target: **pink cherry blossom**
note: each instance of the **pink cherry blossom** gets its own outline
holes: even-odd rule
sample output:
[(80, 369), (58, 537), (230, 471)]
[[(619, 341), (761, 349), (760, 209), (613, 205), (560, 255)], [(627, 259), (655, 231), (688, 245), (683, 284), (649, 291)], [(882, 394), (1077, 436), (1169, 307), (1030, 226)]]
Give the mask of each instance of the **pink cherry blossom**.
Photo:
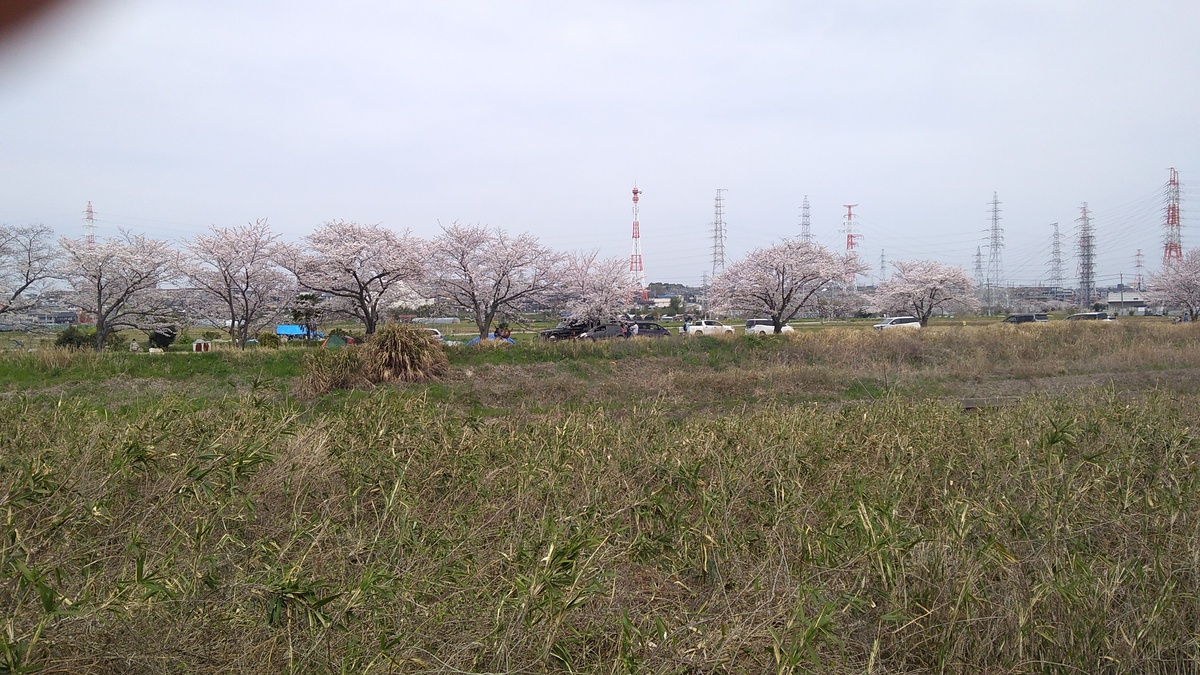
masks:
[(1179, 308), (1186, 312), (1193, 322), (1200, 317), (1200, 248), (1194, 248), (1187, 251), (1181, 260), (1168, 265), (1158, 274), (1150, 274), (1148, 286), (1148, 297), (1170, 308)]
[(51, 229), (43, 225), (14, 226), (0, 225), (0, 314), (22, 311), (33, 307), (42, 293), (48, 288), (55, 273), (55, 260), (57, 253)]
[(365, 225), (343, 221), (330, 221), (304, 239), (304, 247), (279, 246), (275, 255), (280, 265), (292, 273), (302, 288), (331, 297), (330, 309), (343, 311), (363, 322), (367, 334), (374, 333), (386, 308), (400, 298), (411, 294), (413, 285), (422, 279), (425, 243), (405, 232), (399, 234), (380, 225)]
[(266, 220), (261, 218), (253, 223), (231, 227), (212, 227), (209, 234), (196, 236), (187, 246), (188, 257), (183, 269), (189, 284), (201, 293), (194, 309), (199, 316), (216, 325), (227, 325), (234, 344), (244, 347), (247, 339), (275, 321), (292, 294), (291, 278), (275, 263), (272, 254), (278, 235), (272, 232)]
[(471, 314), (482, 337), (486, 337), (493, 321), (501, 310), (517, 311), (526, 306), (546, 301), (555, 289), (561, 275), (563, 256), (540, 244), (537, 238), (527, 233), (514, 236), (501, 229), (482, 226), (466, 226), (456, 223), (442, 227), (442, 234), (433, 240), (430, 245), (428, 291), (440, 301), (451, 307), (463, 309)]
[(839, 255), (819, 245), (798, 240), (788, 240), (774, 246), (758, 249), (730, 265), (713, 279), (710, 289), (710, 304), (725, 311), (747, 312), (771, 318), (777, 332), (802, 310), (815, 308), (820, 292), (832, 285), (845, 285), (868, 267), (856, 257)]
[(892, 278), (880, 284), (876, 290), (876, 303), (885, 311), (910, 315), (919, 319), (922, 326), (926, 326), (930, 316), (936, 311), (972, 312), (978, 311), (980, 303), (975, 294), (975, 285), (972, 279), (960, 268), (929, 260), (897, 261), (892, 264), (894, 271)]
[(558, 287), (567, 310), (574, 318), (591, 322), (600, 322), (614, 318), (630, 305), (632, 298), (641, 291), (630, 277), (628, 259), (615, 257), (600, 259), (597, 251), (567, 254)]
[(168, 324), (175, 313), (161, 287), (179, 278), (179, 254), (166, 242), (122, 231), (120, 236), (92, 244), (85, 239), (60, 239), (63, 256), (61, 273), (74, 291), (73, 301), (82, 310), (94, 318), (96, 329), (96, 350), (102, 350), (110, 332), (126, 328), (150, 329)]

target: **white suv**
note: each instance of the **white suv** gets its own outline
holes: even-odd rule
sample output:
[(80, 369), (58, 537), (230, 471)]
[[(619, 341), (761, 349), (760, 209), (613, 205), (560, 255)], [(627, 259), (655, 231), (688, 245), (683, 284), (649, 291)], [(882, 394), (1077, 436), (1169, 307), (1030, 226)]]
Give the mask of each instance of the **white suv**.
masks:
[[(774, 325), (771, 319), (761, 319), (750, 319), (746, 321), (745, 328), (745, 335), (756, 334), (762, 335), (774, 334)], [(793, 328), (785, 323), (781, 329), (781, 333), (788, 333), (795, 332)]]
[(697, 321), (687, 322), (686, 332), (682, 326), (679, 330), (688, 335), (732, 335), (735, 331), (732, 326), (727, 326), (713, 320), (695, 320)]
[(909, 316), (899, 316), (885, 319), (880, 323), (874, 325), (873, 328), (878, 331), (883, 330), (901, 328), (909, 328), (918, 329), (921, 327), (919, 319)]

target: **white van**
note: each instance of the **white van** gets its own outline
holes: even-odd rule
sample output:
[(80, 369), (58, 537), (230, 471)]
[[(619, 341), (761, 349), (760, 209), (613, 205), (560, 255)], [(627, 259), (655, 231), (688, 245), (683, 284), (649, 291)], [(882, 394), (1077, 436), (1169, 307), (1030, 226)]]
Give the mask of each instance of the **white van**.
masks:
[(873, 327), (876, 331), (898, 328), (904, 328), (919, 329), (921, 326), (919, 319), (909, 316), (899, 316), (886, 319), (880, 323), (874, 325)]
[[(761, 318), (759, 319), (750, 319), (745, 322), (745, 327), (744, 331), (746, 335), (755, 334), (763, 335), (766, 334), (774, 334), (774, 324), (772, 320), (768, 318)], [(785, 323), (781, 329), (781, 333), (788, 333), (795, 332), (793, 328)]]

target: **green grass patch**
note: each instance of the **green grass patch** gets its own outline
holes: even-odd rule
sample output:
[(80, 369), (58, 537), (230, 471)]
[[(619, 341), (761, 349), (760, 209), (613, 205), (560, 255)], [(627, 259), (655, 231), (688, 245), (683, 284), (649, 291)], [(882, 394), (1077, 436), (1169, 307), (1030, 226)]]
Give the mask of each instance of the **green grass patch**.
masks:
[(223, 350), (204, 353), (170, 352), (159, 354), (115, 352), (98, 353), (84, 350), (47, 349), (31, 352), (0, 353), (0, 389), (20, 389), (67, 382), (102, 382), (118, 377), (144, 379), (157, 378), (180, 381), (201, 378), (220, 380), (255, 377), (290, 378), (299, 376), (302, 371), (302, 357), (305, 352), (300, 350)]

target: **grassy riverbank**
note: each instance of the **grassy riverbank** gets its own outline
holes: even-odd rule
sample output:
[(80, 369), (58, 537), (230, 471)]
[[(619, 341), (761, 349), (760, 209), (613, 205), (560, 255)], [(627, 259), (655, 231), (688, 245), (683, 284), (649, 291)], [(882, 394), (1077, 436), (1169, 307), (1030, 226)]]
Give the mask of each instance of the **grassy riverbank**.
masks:
[[(303, 396), (303, 351), (163, 355), (32, 353), (0, 360), (0, 513), (0, 604), (9, 609), (0, 640), (0, 667), (37, 666), (52, 672), (872, 672), (1185, 671), (1200, 655), (1198, 446), (1197, 334), (1179, 326), (937, 328), (903, 336), (831, 331), (795, 340), (718, 340), (529, 346), (514, 350), (451, 351), (451, 374), (445, 382)], [(984, 393), (999, 403), (965, 409), (959, 398)]]

